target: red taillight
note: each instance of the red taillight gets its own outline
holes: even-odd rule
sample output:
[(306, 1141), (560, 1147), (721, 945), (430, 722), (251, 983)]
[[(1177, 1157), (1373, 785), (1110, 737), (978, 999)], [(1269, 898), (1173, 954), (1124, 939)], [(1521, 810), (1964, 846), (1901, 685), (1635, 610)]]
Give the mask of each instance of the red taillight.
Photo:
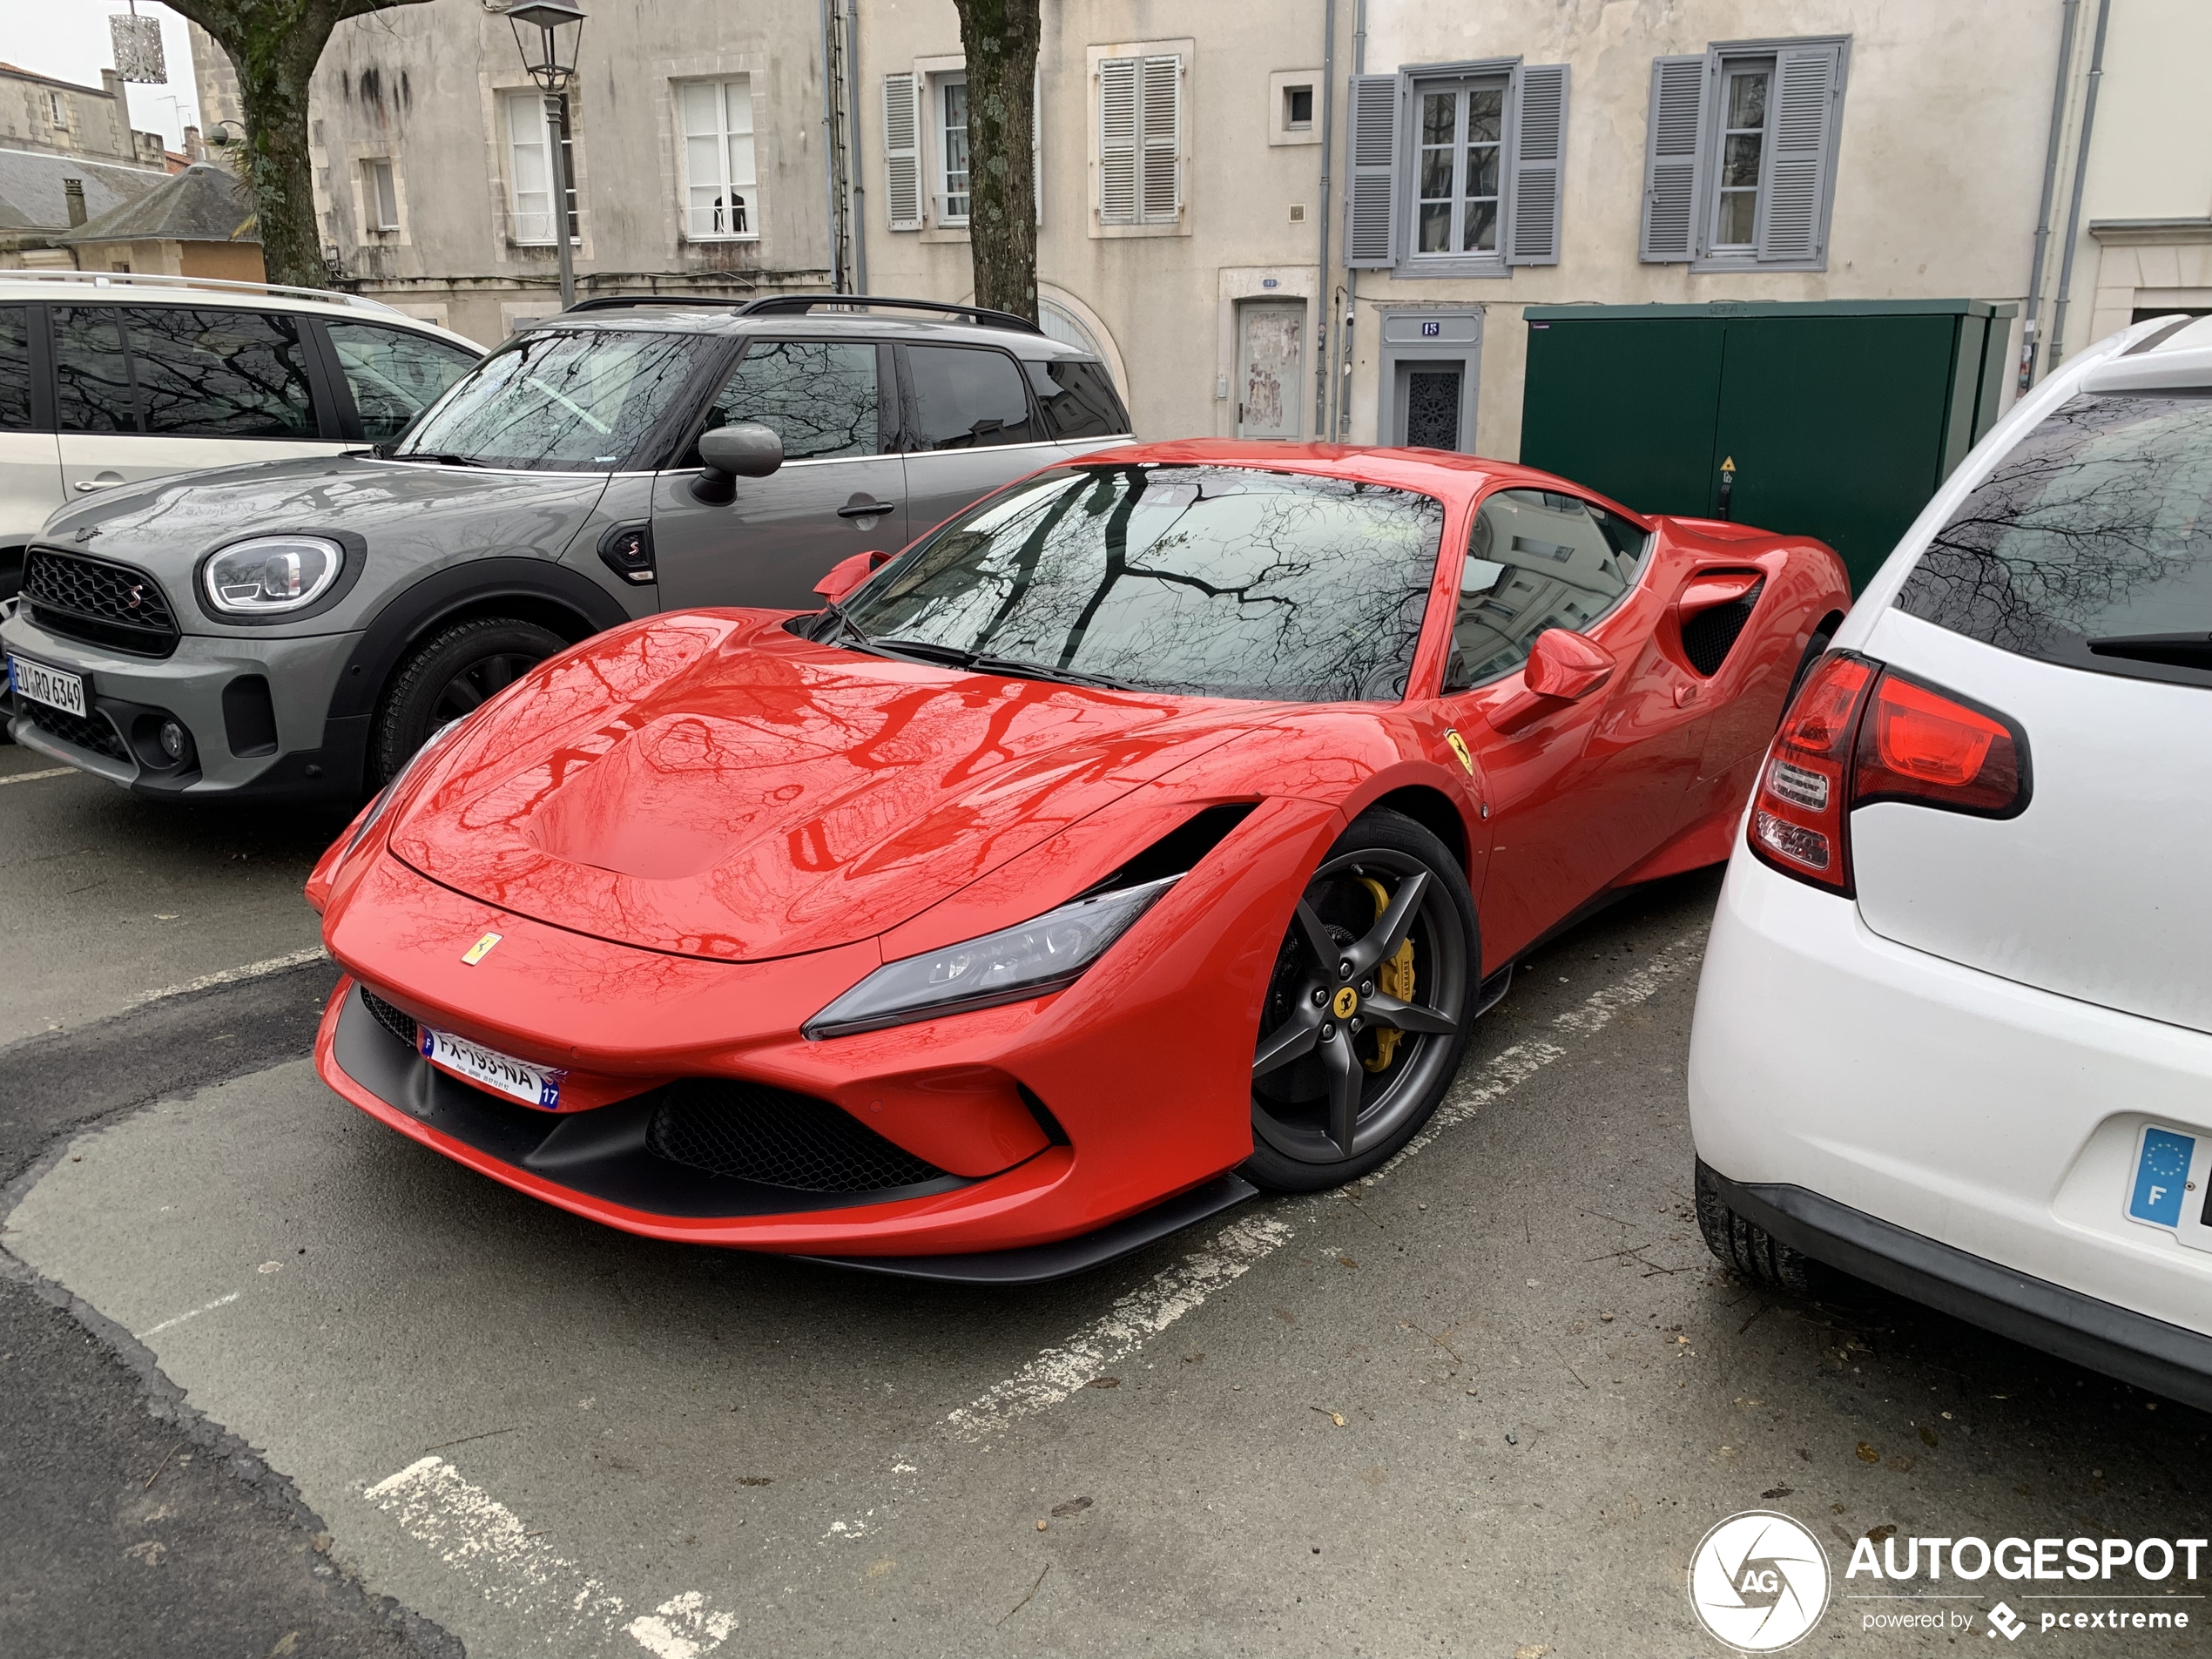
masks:
[(1845, 826), (1852, 742), (1867, 692), (1878, 672), (1875, 665), (1847, 653), (1831, 653), (1817, 663), (1788, 711), (1766, 759), (1752, 803), (1749, 833), (1750, 847), (1762, 860), (1793, 876), (1842, 893), (1851, 890)]
[(1858, 807), (1878, 801), (1902, 801), (1983, 816), (2010, 817), (2025, 808), (2029, 788), (2026, 734), (2003, 716), (1850, 653), (1836, 651), (1820, 660), (1788, 710), (1761, 773), (1746, 832), (1752, 853), (1779, 871), (1842, 894), (1853, 892), (1847, 815)]

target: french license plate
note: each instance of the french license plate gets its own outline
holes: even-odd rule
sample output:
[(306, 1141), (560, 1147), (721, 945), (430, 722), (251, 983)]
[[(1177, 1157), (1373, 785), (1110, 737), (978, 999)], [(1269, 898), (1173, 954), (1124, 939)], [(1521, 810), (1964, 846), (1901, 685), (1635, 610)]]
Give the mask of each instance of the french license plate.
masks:
[(2212, 1199), (2208, 1198), (2207, 1185), (2212, 1185), (2212, 1138), (2149, 1123), (2140, 1133), (2136, 1158), (2129, 1179), (2127, 1213), (2134, 1221), (2172, 1231), (2178, 1241), (2196, 1249), (2212, 1251)]
[(82, 718), (88, 713), (84, 681), (81, 677), (11, 655), (6, 659), (10, 688), (19, 696)]
[(421, 1054), (431, 1063), (481, 1086), (544, 1110), (557, 1109), (564, 1070), (537, 1066), (421, 1024), (419, 1028)]

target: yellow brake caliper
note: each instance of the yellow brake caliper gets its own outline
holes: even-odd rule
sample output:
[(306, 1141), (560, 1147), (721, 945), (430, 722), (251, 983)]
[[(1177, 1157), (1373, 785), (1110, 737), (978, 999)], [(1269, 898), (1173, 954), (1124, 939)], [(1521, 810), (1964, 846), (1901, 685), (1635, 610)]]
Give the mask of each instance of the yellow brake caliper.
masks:
[[(1401, 1001), (1412, 1001), (1415, 988), (1414, 951), (1409, 936), (1393, 956), (1377, 966), (1376, 988), (1385, 995)], [(1377, 1051), (1374, 1058), (1363, 1058), (1362, 1064), (1371, 1072), (1382, 1072), (1390, 1067), (1403, 1034), (1396, 1029), (1379, 1028), (1374, 1032)], [(1391, 896), (1379, 881), (1365, 876), (1357, 879), (1374, 900), (1378, 921), (1388, 908)]]

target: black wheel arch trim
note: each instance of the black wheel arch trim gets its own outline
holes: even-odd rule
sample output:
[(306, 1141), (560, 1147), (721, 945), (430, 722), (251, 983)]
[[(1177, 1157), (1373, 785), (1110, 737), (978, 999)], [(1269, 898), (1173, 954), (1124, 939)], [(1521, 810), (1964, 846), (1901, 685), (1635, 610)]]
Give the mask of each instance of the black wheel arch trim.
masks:
[(523, 556), (471, 560), (430, 574), (395, 594), (368, 624), (341, 676), (327, 713), (331, 720), (372, 714), (388, 678), (410, 644), (445, 618), (507, 597), (553, 604), (577, 617), (593, 634), (634, 620), (613, 596), (587, 577), (563, 565)]
[(1697, 1172), (1734, 1211), (1807, 1256), (1846, 1273), (2016, 1341), (2203, 1410), (2212, 1410), (2212, 1338), (1980, 1258), (1793, 1184), (1737, 1183), (1698, 1160)]

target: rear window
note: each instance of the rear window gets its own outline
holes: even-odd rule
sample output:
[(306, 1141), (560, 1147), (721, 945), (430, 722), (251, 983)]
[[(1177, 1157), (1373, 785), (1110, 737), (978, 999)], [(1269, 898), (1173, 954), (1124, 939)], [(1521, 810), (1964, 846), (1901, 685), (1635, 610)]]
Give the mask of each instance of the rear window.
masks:
[(1132, 428), (1103, 364), (1094, 361), (1056, 360), (1026, 363), (1032, 388), (1043, 410), (1050, 436), (1062, 441), (1078, 441), (1124, 435)]
[(1936, 536), (1899, 592), (1898, 608), (1948, 630), (2020, 655), (2094, 671), (2212, 685), (2212, 395), (2085, 394), (2063, 405), (2011, 451)]

